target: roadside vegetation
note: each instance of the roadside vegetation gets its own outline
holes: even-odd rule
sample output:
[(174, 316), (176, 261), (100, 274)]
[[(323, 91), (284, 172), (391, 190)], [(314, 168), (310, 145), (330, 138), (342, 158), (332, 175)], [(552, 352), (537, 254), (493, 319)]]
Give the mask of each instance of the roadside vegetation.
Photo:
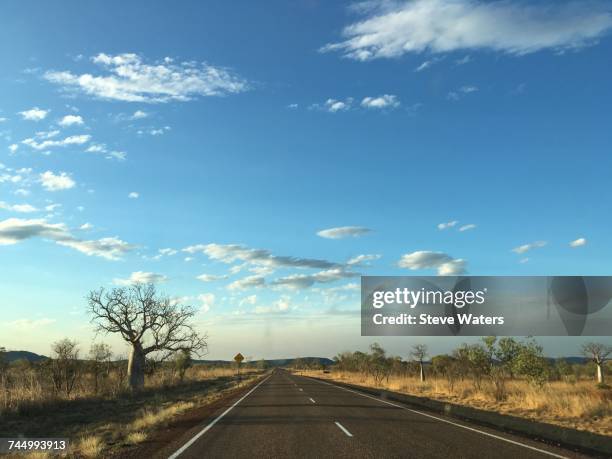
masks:
[(130, 348), (129, 356), (114, 356), (110, 345), (98, 341), (85, 350), (77, 341), (66, 338), (51, 344), (49, 357), (36, 362), (21, 360), (10, 362), (5, 358), (5, 349), (0, 346), (0, 437), (62, 437), (71, 439), (69, 457), (106, 457), (146, 441), (152, 431), (166, 425), (177, 415), (212, 402), (228, 392), (253, 381), (266, 369), (265, 361), (215, 365), (195, 363), (191, 355), (202, 355), (206, 350), (206, 336), (198, 334), (192, 324), (196, 309), (178, 303), (156, 292), (154, 286), (137, 284), (132, 286), (91, 292), (87, 299), (89, 312), (99, 332), (119, 334)]
[(335, 365), (326, 369), (296, 361), (295, 369), (303, 374), (425, 397), (523, 417), (612, 436), (612, 389), (604, 381), (604, 374), (612, 371), (610, 346), (594, 343), (587, 344), (580, 351), (589, 360), (585, 363), (571, 363), (563, 359), (549, 359), (544, 356), (540, 345), (534, 339), (522, 340), (507, 338), (484, 337), (481, 343), (462, 345), (449, 354), (428, 356), (426, 346), (418, 345), (406, 350), (411, 359), (405, 361), (396, 356), (389, 356), (379, 344), (371, 344), (369, 352), (344, 352), (335, 357)]
[[(0, 437), (13, 437), (22, 435), (28, 437), (47, 436), (66, 437), (72, 441), (69, 457), (103, 457), (123, 451), (145, 441), (153, 431), (168, 424), (175, 417), (191, 409), (205, 405), (223, 396), (229, 391), (250, 383), (262, 373), (261, 365), (253, 363), (245, 364), (239, 369), (234, 365), (216, 365), (193, 363), (182, 352), (167, 361), (147, 361), (143, 388), (137, 392), (131, 391), (127, 380), (126, 359), (113, 359), (111, 352), (99, 353), (106, 359), (97, 361), (95, 353), (79, 358), (78, 345), (68, 340), (63, 340), (53, 345), (53, 349), (72, 350), (68, 355), (54, 353), (48, 360), (34, 363), (23, 360), (3, 364), (0, 379)], [(105, 346), (97, 344), (91, 348), (98, 351)]]

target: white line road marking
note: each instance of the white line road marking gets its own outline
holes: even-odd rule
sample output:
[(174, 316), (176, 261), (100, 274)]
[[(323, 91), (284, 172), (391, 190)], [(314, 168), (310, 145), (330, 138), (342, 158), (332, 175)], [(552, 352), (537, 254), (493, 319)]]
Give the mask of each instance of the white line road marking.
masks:
[(237, 401), (220, 415), (211, 422), (202, 430), (198, 433), (174, 453), (167, 459), (175, 459), (192, 445), (203, 435), (209, 430), (221, 419), (243, 400), (271, 377), (271, 375), (266, 378), (260, 382)]
[[(560, 455), (535, 447), (522, 443), (477, 429), (453, 422), (449, 420), (432, 415), (381, 399), (365, 394), (340, 386), (336, 385), (316, 379), (313, 380), (325, 384), (368, 398), (402, 409), (443, 422), (465, 429), (506, 442), (532, 450), (554, 457), (562, 459), (568, 459), (568, 457)], [(336, 422), (339, 427), (342, 428), (340, 424)]]
[(303, 389), (302, 388), (298, 388), (300, 389), (298, 390), (303, 392)]
[(316, 403), (312, 398), (309, 398), (309, 399), (313, 404)]
[(335, 424), (349, 437), (353, 437), (353, 435), (343, 426), (338, 422), (336, 420)]

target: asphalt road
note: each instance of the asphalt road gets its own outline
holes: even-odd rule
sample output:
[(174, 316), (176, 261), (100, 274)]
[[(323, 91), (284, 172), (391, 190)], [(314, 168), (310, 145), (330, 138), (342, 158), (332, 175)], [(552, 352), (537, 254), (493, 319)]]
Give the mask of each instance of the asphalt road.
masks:
[(294, 375), (282, 370), (275, 370), (272, 374), (235, 403), (226, 407), (209, 420), (169, 458), (177, 458), (298, 458), (307, 457), (364, 458), (404, 457), (419, 458), (507, 458), (586, 457), (567, 450), (429, 413), (412, 410), (403, 406), (313, 379)]

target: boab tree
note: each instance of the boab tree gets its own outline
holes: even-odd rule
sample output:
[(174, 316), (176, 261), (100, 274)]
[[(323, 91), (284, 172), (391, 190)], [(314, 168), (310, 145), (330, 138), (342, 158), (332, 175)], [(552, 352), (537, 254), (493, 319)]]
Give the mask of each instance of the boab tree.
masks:
[(423, 382), (425, 381), (424, 364), (424, 360), (428, 354), (428, 350), (426, 345), (422, 344), (418, 344), (413, 346), (410, 353), (414, 360), (419, 363), (420, 381)]
[(612, 346), (606, 345), (599, 343), (592, 342), (586, 343), (582, 346), (582, 354), (595, 363), (597, 370), (597, 381), (600, 385), (604, 383), (604, 365), (607, 360), (609, 360), (612, 353)]
[(118, 333), (131, 347), (128, 363), (128, 380), (131, 390), (138, 390), (144, 386), (145, 359), (149, 353), (160, 352), (169, 355), (181, 351), (202, 355), (207, 349), (206, 336), (198, 333), (194, 328), (192, 320), (197, 311), (194, 307), (180, 304), (157, 292), (153, 284), (135, 284), (130, 286), (106, 290), (102, 288), (91, 292), (87, 298), (90, 313), (98, 331), (109, 333)]

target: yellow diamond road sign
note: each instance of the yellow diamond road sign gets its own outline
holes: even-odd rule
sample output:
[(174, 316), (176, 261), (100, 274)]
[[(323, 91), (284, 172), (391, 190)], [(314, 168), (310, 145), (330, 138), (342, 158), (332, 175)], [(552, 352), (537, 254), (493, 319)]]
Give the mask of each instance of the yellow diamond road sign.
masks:
[(239, 364), (245, 359), (241, 353), (238, 353), (234, 358), (235, 361)]

